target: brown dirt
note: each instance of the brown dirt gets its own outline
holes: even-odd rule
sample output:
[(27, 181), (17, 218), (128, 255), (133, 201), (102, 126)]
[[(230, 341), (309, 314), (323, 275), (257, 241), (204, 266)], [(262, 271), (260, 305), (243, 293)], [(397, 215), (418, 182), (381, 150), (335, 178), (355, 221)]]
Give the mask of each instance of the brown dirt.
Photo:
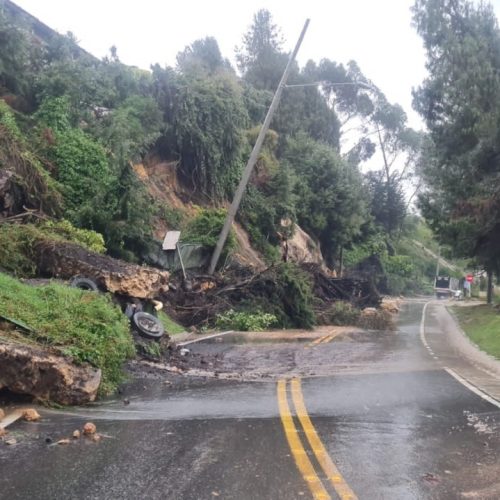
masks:
[[(153, 156), (148, 158), (145, 162), (133, 165), (133, 169), (140, 180), (142, 180), (152, 198), (164, 206), (180, 210), (187, 215), (193, 216), (196, 211), (196, 206), (191, 200), (192, 194), (185, 190), (180, 183), (177, 176), (178, 161), (163, 161)], [(161, 218), (157, 218), (155, 222), (154, 236), (159, 240), (163, 240), (165, 233), (169, 230), (177, 230), (180, 228), (174, 227), (169, 227), (167, 223)]]
[(240, 224), (234, 222), (233, 227), (236, 237), (238, 248), (234, 253), (233, 258), (242, 265), (251, 267), (258, 271), (263, 271), (266, 267), (266, 265), (258, 253), (251, 246), (247, 232), (243, 228)]
[(326, 268), (319, 244), (315, 243), (310, 236), (297, 225), (296, 224), (294, 235), (288, 242), (288, 246), (289, 250), (288, 255), (290, 261), (300, 263), (312, 263), (320, 265), (323, 270), (326, 270)]

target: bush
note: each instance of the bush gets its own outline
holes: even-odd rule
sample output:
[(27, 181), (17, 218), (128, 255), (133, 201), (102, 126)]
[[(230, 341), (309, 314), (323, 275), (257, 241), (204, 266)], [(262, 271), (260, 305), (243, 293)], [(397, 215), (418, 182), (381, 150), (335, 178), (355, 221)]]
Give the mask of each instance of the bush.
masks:
[(32, 224), (21, 225), (17, 224), (0, 224), (0, 265), (2, 269), (20, 277), (32, 277), (36, 275), (37, 269), (35, 256), (36, 244), (40, 242), (49, 240), (75, 243), (92, 251), (104, 251), (105, 249), (101, 235), (92, 231), (75, 229), (68, 221), (46, 222), (39, 226)]
[(262, 331), (277, 324), (278, 319), (275, 315), (258, 311), (254, 313), (246, 312), (242, 311), (238, 312), (232, 309), (222, 314), (217, 316), (216, 323), (216, 327), (222, 329), (232, 329), (240, 331)]
[[(218, 240), (221, 231), (223, 227), (227, 212), (225, 209), (200, 209), (197, 215), (187, 223), (187, 226), (182, 235), (182, 242), (197, 243), (207, 247), (214, 248)], [(236, 238), (232, 229), (226, 240), (221, 256), (219, 260), (219, 264), (223, 263), (228, 255), (236, 246)]]
[(169, 229), (176, 230), (180, 229), (183, 227), (185, 220), (185, 216), (184, 212), (180, 209), (166, 206), (159, 206), (157, 211), (157, 215), (167, 224)]
[(125, 360), (133, 356), (135, 352), (127, 318), (122, 313), (118, 307), (112, 304), (108, 296), (54, 284), (40, 287), (33, 287), (21, 283), (15, 279), (0, 273), (0, 314), (23, 322), (35, 331), (28, 334), (31, 340), (54, 348), (63, 354), (72, 357), (76, 363), (87, 362), (102, 370), (102, 379), (99, 391), (101, 395), (112, 392), (123, 378), (122, 365)]
[(276, 267), (276, 282), (279, 298), (281, 299), (283, 311), (289, 319), (283, 326), (292, 326), (300, 328), (312, 328), (316, 321), (315, 315), (312, 307), (313, 301), (312, 284), (309, 276), (297, 266), (291, 263), (283, 263)]
[(79, 229), (73, 226), (69, 221), (62, 220), (57, 222), (49, 221), (42, 224), (40, 228), (43, 232), (52, 235), (57, 235), (68, 241), (74, 242), (94, 252), (100, 253), (102, 254), (106, 252), (103, 236), (95, 231), (83, 229)]
[(33, 246), (40, 234), (35, 227), (30, 225), (22, 226), (11, 224), (0, 224), (0, 265), (2, 269), (20, 277), (31, 277), (35, 276), (37, 268), (32, 252)]

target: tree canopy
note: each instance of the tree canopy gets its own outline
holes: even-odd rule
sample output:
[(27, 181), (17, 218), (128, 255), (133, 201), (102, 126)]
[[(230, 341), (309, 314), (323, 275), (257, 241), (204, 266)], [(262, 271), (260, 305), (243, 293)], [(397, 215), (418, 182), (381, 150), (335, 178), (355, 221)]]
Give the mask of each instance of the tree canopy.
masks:
[(426, 189), (420, 198), (420, 207), (443, 242), (450, 244), (461, 255), (474, 258), (489, 270), (498, 270), (500, 261), (500, 141), (500, 33), (492, 7), (484, 3), (476, 4), (467, 0), (418, 0), (413, 8), (415, 25), (424, 42), (427, 53), (428, 77), (415, 93), (414, 102), (416, 108), (424, 118), (429, 129), (431, 142), (427, 144), (421, 167), (421, 173), (426, 183)]

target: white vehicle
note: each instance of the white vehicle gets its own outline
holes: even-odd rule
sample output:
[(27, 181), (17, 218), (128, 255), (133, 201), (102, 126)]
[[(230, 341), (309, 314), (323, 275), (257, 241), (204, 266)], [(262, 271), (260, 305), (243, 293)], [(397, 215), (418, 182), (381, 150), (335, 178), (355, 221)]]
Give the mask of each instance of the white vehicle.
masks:
[(461, 293), (459, 286), (459, 279), (447, 276), (436, 276), (434, 289), (437, 299), (446, 298), (451, 298), (456, 297), (456, 292)]

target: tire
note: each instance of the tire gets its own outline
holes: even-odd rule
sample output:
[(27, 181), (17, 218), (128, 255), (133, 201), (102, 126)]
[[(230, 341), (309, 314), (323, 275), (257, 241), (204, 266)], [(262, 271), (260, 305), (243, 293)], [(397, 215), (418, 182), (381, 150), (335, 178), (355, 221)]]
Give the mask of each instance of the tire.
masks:
[(99, 290), (98, 286), (97, 285), (92, 279), (80, 277), (75, 277), (70, 281), (70, 286), (84, 290), (98, 292)]
[(132, 320), (132, 324), (135, 330), (142, 336), (149, 339), (160, 339), (163, 335), (165, 331), (163, 325), (158, 318), (148, 313), (142, 312), (138, 312), (133, 315)]

